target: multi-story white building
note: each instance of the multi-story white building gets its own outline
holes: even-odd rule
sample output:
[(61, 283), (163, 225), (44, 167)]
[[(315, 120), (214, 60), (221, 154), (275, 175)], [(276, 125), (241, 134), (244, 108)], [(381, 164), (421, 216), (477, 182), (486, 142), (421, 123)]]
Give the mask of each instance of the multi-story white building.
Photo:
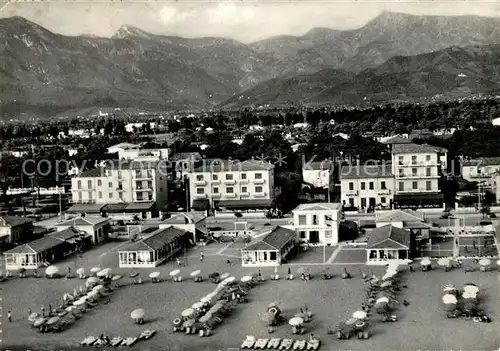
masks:
[(395, 177), (395, 194), (394, 199), (395, 207), (443, 207), (443, 197), (441, 193), (440, 184), (443, 174), (446, 170), (447, 150), (442, 148), (424, 144), (421, 145), (410, 143), (408, 144), (394, 144), (392, 147), (392, 170)]
[(483, 182), (482, 188), (489, 188), (493, 187), (495, 174), (500, 170), (500, 157), (484, 157), (486, 158), (470, 159), (461, 159), (461, 173), (463, 178), (471, 182)]
[(332, 181), (333, 175), (333, 163), (327, 160), (320, 162), (311, 162), (307, 163), (303, 166), (302, 173), (303, 182), (310, 184), (314, 187), (319, 188), (328, 188)]
[(384, 164), (382, 165), (368, 165), (346, 166), (342, 167), (340, 175), (341, 185), (341, 201), (344, 207), (355, 207), (362, 209), (380, 207), (391, 207), (394, 194), (394, 176), (392, 172), (392, 166)]
[(140, 149), (140, 146), (136, 144), (126, 143), (121, 143), (108, 147), (107, 149), (110, 154), (114, 153), (118, 153), (121, 151), (123, 151), (133, 149)]
[(203, 210), (210, 205), (216, 208), (240, 209), (249, 208), (266, 208), (271, 207), (274, 197), (274, 166), (266, 162), (255, 160), (249, 160), (241, 162), (229, 160), (224, 161), (218, 160), (204, 160), (200, 166), (195, 168), (189, 175), (190, 190), (189, 194), (191, 208)]
[(310, 203), (306, 204), (302, 204), (293, 210), (293, 225), (297, 233), (299, 241), (314, 245), (334, 245), (338, 243), (339, 237), (339, 225), (342, 218), (342, 204), (338, 203)]
[(131, 148), (129, 149), (118, 150), (118, 155), (119, 159), (131, 160), (144, 161), (153, 161), (168, 160), (169, 154), (169, 148), (149, 149)]
[(134, 161), (120, 161), (103, 168), (96, 168), (80, 174), (79, 176), (72, 178), (72, 199), (73, 203), (90, 203), (103, 204), (126, 203), (149, 202), (156, 202), (156, 208), (162, 210), (167, 204), (167, 171), (162, 167), (161, 163), (156, 162)]

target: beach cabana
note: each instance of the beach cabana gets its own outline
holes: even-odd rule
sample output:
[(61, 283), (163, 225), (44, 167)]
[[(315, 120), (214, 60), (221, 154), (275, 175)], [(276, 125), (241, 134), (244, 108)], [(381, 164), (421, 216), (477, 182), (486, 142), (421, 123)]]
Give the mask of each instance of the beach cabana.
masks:
[(280, 266), (282, 261), (295, 246), (296, 240), (296, 231), (277, 226), (267, 234), (250, 244), (242, 250), (242, 266), (247, 267), (253, 267), (258, 266), (262, 267), (267, 266)]
[(385, 225), (374, 229), (369, 233), (366, 251), (367, 257), (367, 264), (372, 265), (385, 265), (389, 263), (407, 264), (407, 260), (409, 257), (411, 233), (407, 230), (390, 225)]

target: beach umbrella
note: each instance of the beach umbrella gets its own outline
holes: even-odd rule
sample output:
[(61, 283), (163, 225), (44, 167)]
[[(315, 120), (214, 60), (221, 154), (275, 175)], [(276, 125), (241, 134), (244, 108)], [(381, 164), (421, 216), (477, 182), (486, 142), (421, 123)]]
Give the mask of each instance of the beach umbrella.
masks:
[(123, 277), (120, 275), (117, 275), (113, 276), (111, 280), (113, 281), (117, 281), (121, 279)]
[(360, 319), (360, 320), (368, 318), (367, 317), (367, 313), (364, 311), (357, 311), (353, 313), (352, 318)]
[(226, 272), (222, 274), (220, 278), (221, 279), (223, 280), (229, 277), (230, 275), (231, 274)]
[(85, 269), (81, 267), (82, 268), (78, 268), (76, 271), (77, 274), (81, 276), (83, 276), (85, 273)]
[(168, 274), (172, 277), (173, 277), (179, 274), (181, 272), (179, 271), (181, 270), (177, 269), (172, 271)]
[(183, 324), (184, 329), (185, 328), (188, 328), (192, 327), (195, 323), (195, 319), (188, 319), (190, 320), (186, 320)]
[(190, 273), (191, 278), (192, 277), (195, 277), (199, 275), (201, 272), (200, 270), (196, 270)]
[(160, 276), (160, 272), (153, 272), (149, 274), (149, 277), (155, 279), (153, 278), (158, 278)]
[(212, 314), (208, 313), (206, 314), (199, 319), (200, 324), (201, 323), (205, 323), (209, 321), (212, 317)]
[(132, 311), (130, 316), (131, 316), (132, 319), (140, 319), (144, 317), (145, 311), (142, 309), (137, 309), (133, 311)]
[(204, 303), (202, 302), (197, 302), (193, 304), (191, 308), (194, 309), (199, 309), (203, 307), (204, 305)]
[(96, 286), (91, 290), (99, 292), (100, 290), (104, 289), (104, 286), (102, 285), (98, 285)]
[(190, 308), (189, 308), (185, 310), (181, 313), (181, 316), (185, 318), (189, 318), (193, 316), (195, 312), (194, 309)]
[(59, 268), (55, 266), (51, 266), (47, 267), (45, 271), (46, 275), (51, 276), (52, 276), (58, 273), (59, 272)]
[(410, 259), (406, 259), (403, 261), (407, 264), (412, 264), (413, 262), (414, 261)]
[(388, 298), (384, 296), (385, 297), (381, 297), (376, 300), (376, 304), (380, 304), (389, 303), (389, 299)]
[(111, 274), (111, 270), (110, 268), (106, 268), (102, 270), (96, 273), (98, 274), (95, 274), (99, 277), (103, 277), (107, 276)]
[(54, 317), (53, 317), (47, 320), (46, 324), (48, 325), (52, 325), (58, 322), (60, 319), (60, 318), (56, 316)]
[(30, 322), (34, 322), (35, 320), (39, 318), (39, 317), (38, 313), (34, 312), (35, 313), (31, 313), (28, 318), (28, 319)]
[(202, 297), (200, 300), (202, 303), (209, 303), (211, 301), (211, 297), (207, 295), (207, 296)]
[(92, 268), (91, 268), (90, 272), (95, 274), (96, 273), (102, 270), (101, 269), (100, 267), (94, 267)]
[(289, 320), (289, 325), (294, 326), (299, 326), (303, 324), (304, 323), (304, 319), (300, 317), (294, 317)]
[(450, 265), (451, 261), (449, 258), (441, 258), (437, 261), (438, 265), (445, 267), (448, 267)]
[(479, 265), (484, 266), (489, 266), (491, 264), (491, 260), (487, 258), (484, 258), (479, 261)]
[(243, 276), (240, 281), (244, 283), (248, 282), (252, 280), (252, 277), (247, 275), (248, 276)]
[(78, 307), (72, 306), (68, 306), (65, 310), (68, 312), (70, 312), (77, 308)]
[(423, 258), (420, 263), (421, 263), (422, 266), (426, 266), (431, 265), (431, 260), (428, 258)]
[(442, 297), (443, 304), (457, 304), (457, 297), (456, 299), (455, 295), (449, 294), (447, 294)]
[(456, 289), (454, 285), (448, 284), (443, 287), (443, 292), (452, 292), (456, 291)]
[(81, 306), (85, 304), (85, 300), (80, 299), (78, 300), (73, 302), (73, 305), (76, 306)]
[(464, 291), (462, 295), (463, 298), (466, 299), (476, 299), (477, 297), (477, 293), (470, 291)]
[(375, 307), (376, 307), (376, 309), (377, 313), (382, 314), (388, 313), (390, 309), (388, 303), (377, 303)]
[(387, 280), (383, 282), (382, 282), (380, 286), (382, 288), (386, 288), (392, 286), (392, 281), (388, 280)]
[(236, 279), (236, 278), (232, 276), (233, 277), (229, 277), (225, 279), (226, 283), (231, 283), (235, 281)]
[(473, 294), (477, 294), (479, 291), (479, 289), (476, 285), (472, 285), (468, 284), (463, 286), (465, 287), (463, 288), (464, 292), (472, 293)]
[(37, 328), (41, 326), (45, 323), (46, 319), (42, 318), (39, 318), (35, 320), (33, 324), (34, 327)]
[(99, 280), (97, 278), (93, 277), (89, 277), (88, 279), (87, 277), (86, 284), (89, 285), (94, 285), (99, 283)]
[(95, 290), (90, 291), (87, 295), (89, 297), (99, 297), (99, 292)]

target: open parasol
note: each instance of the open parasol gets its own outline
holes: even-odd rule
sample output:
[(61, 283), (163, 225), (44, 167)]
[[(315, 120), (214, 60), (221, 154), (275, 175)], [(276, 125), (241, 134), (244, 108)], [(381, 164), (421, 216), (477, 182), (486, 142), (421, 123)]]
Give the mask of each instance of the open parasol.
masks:
[(455, 295), (449, 294), (447, 294), (442, 297), (443, 304), (457, 304), (457, 297), (456, 299)]
[(431, 265), (431, 260), (428, 258), (423, 258), (420, 263), (421, 263), (422, 266), (427, 266)]
[(168, 274), (172, 277), (173, 277), (179, 274), (181, 272), (179, 271), (181, 270), (177, 269), (172, 271)]
[(476, 285), (468, 284), (463, 286), (465, 287), (463, 288), (464, 292), (472, 293), (473, 294), (477, 294), (479, 291), (479, 289)]
[(52, 325), (58, 322), (60, 319), (60, 318), (56, 316), (54, 317), (53, 317), (47, 320), (46, 325)]
[(437, 261), (438, 265), (445, 267), (448, 267), (450, 265), (451, 261), (449, 258), (441, 258)]
[(230, 275), (231, 274), (226, 272), (224, 273), (220, 276), (220, 279), (224, 280), (225, 279), (229, 277)]
[(97, 290), (93, 290), (89, 292), (86, 296), (89, 297), (97, 297), (99, 296), (99, 292)]
[(99, 277), (104, 277), (109, 275), (113, 272), (112, 271), (110, 268), (106, 268), (102, 270), (96, 273), (98, 274), (95, 274)]
[(207, 323), (212, 317), (213, 316), (209, 313), (206, 314), (199, 319), (199, 322), (203, 323)]
[(235, 281), (236, 279), (236, 278), (232, 276), (233, 277), (229, 277), (225, 279), (226, 283), (231, 283)]
[(344, 323), (348, 326), (350, 326), (355, 325), (358, 320), (355, 318), (351, 318), (349, 319)]
[(44, 318), (39, 318), (35, 320), (33, 324), (34, 327), (37, 328), (43, 325), (46, 321), (46, 319)]
[(96, 273), (102, 270), (101, 269), (100, 267), (94, 267), (92, 268), (91, 268), (90, 272), (92, 273)]
[(153, 272), (149, 274), (149, 277), (152, 278), (158, 278), (160, 276), (160, 272)]
[(113, 281), (117, 281), (121, 279), (123, 277), (120, 275), (117, 275), (113, 276), (111, 280)]
[(487, 258), (484, 258), (479, 261), (479, 265), (484, 266), (489, 266), (491, 264), (491, 260)]
[(79, 267), (76, 271), (77, 274), (79, 275), (83, 275), (85, 274), (85, 270), (82, 266), (80, 269)]
[(130, 316), (131, 316), (132, 319), (140, 319), (144, 317), (145, 311), (142, 309), (137, 309), (133, 311), (132, 311)]
[(89, 285), (94, 285), (99, 283), (99, 280), (97, 278), (93, 277), (89, 277), (86, 281), (86, 284)]
[(376, 304), (378, 304), (389, 303), (389, 299), (388, 298), (384, 296), (385, 297), (381, 297), (376, 300)]
[(31, 313), (28, 318), (28, 319), (30, 322), (34, 322), (35, 320), (39, 318), (39, 317), (38, 313), (34, 312), (35, 313)]
[(76, 306), (81, 306), (85, 304), (85, 300), (80, 299), (78, 300), (73, 302), (73, 305)]
[(352, 318), (356, 318), (357, 319), (362, 320), (367, 318), (367, 313), (364, 311), (357, 311), (353, 313)]
[(252, 280), (252, 277), (247, 275), (248, 276), (243, 276), (240, 281), (244, 283), (248, 282)]
[(477, 298), (477, 293), (470, 291), (464, 291), (462, 295), (463, 298), (467, 300), (473, 300)]
[(189, 308), (185, 310), (181, 313), (181, 316), (185, 318), (189, 318), (193, 316), (195, 312), (194, 309), (190, 308)]
[(199, 275), (201, 272), (200, 270), (196, 270), (190, 273), (191, 278), (192, 277), (195, 277)]
[(292, 326), (299, 326), (303, 324), (304, 323), (304, 319), (300, 317), (294, 317), (289, 320), (289, 324)]
[(204, 303), (202, 302), (198, 302), (194, 303), (191, 307), (193, 309), (199, 309), (203, 307), (204, 305)]
[(45, 273), (46, 275), (51, 276), (52, 276), (58, 273), (59, 272), (59, 268), (55, 266), (50, 266), (46, 268)]

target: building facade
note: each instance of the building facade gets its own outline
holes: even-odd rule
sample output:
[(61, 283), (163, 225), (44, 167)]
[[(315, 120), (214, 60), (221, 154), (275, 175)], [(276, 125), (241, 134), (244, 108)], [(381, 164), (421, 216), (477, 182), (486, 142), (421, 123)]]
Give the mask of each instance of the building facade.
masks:
[(319, 188), (324, 188), (328, 189), (333, 180), (333, 163), (329, 161), (323, 161), (321, 162), (313, 162), (307, 163), (303, 166), (302, 170), (302, 174), (303, 182), (309, 184), (314, 187)]
[(56, 225), (58, 233), (60, 231), (64, 231), (70, 228), (74, 228), (79, 231), (87, 234), (90, 236), (91, 240), (94, 245), (106, 241), (108, 238), (108, 232), (110, 220), (107, 218), (98, 217), (98, 216), (93, 217), (89, 216), (90, 217), (78, 217)]
[(241, 250), (242, 264), (243, 267), (275, 267), (281, 265), (283, 261), (286, 257), (296, 245), (296, 234), (294, 230), (288, 229), (283, 227), (277, 226), (267, 233), (264, 233), (263, 236), (256, 240), (249, 243), (245, 248)]
[(0, 216), (0, 242), (12, 244), (17, 243), (22, 243), (27, 242), (32, 240), (33, 236), (33, 221), (27, 218), (15, 216)]
[(168, 160), (169, 154), (169, 148), (151, 149), (141, 149), (133, 148), (131, 149), (122, 150), (118, 151), (118, 155), (119, 159), (131, 160), (142, 161), (153, 161)]
[(263, 161), (251, 160), (240, 162), (229, 160), (224, 161), (216, 160), (205, 160), (202, 165), (194, 169), (189, 175), (189, 195), (191, 208), (195, 208), (195, 201), (205, 201), (215, 208), (220, 207), (233, 207), (230, 205), (247, 202), (250, 205), (258, 207), (260, 203), (264, 204), (269, 203), (274, 199), (274, 165)]
[(391, 165), (358, 165), (356, 166), (346, 166), (342, 167), (340, 175), (341, 185), (341, 201), (343, 205), (348, 208), (356, 208), (361, 209), (374, 208), (391, 208), (394, 194), (394, 178)]
[(300, 242), (313, 245), (334, 245), (338, 243), (339, 237), (339, 226), (340, 222), (343, 218), (342, 207), (341, 203), (310, 203), (306, 204), (302, 204), (293, 210), (293, 224)]
[(470, 182), (475, 182), (482, 183), (481, 188), (496, 191), (496, 181), (495, 176), (500, 170), (500, 157), (484, 157), (486, 158), (470, 159), (461, 159), (461, 172), (462, 178)]

